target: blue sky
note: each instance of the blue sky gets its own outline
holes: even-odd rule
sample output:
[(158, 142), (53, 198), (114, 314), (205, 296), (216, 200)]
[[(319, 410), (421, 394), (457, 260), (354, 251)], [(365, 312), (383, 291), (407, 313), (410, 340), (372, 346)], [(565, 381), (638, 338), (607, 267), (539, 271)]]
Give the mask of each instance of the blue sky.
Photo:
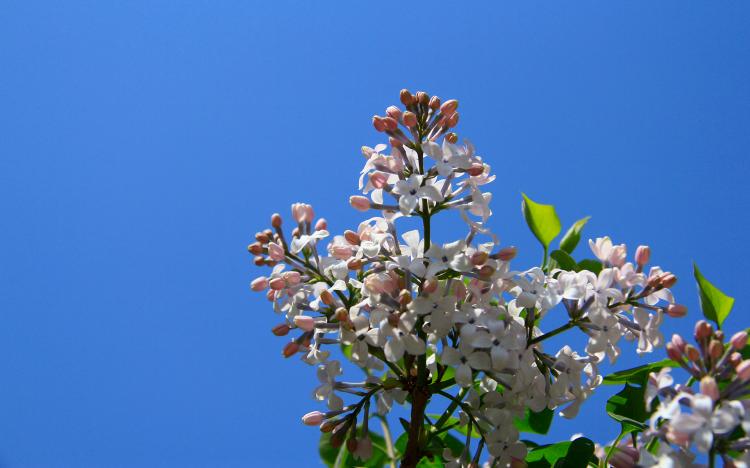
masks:
[[(588, 236), (608, 235), (631, 246), (650, 243), (654, 260), (682, 278), (674, 291), (691, 310), (687, 319), (666, 322), (664, 333), (688, 332), (699, 313), (690, 267), (695, 259), (706, 276), (738, 300), (726, 328), (747, 327), (748, 189), (750, 131), (750, 4), (743, 2), (478, 2), (467, 5), (451, 2), (64, 2), (5, 1), (0, 9), (0, 243), (0, 467), (226, 466), (315, 466), (317, 432), (298, 423), (300, 414), (316, 407), (309, 395), (315, 384), (313, 368), (279, 356), (283, 341), (267, 331), (278, 321), (261, 296), (249, 293), (248, 284), (259, 273), (244, 248), (274, 210), (286, 214), (292, 201), (310, 201), (337, 232), (356, 225), (361, 216), (347, 206), (363, 161), (358, 148), (384, 141), (370, 126), (370, 115), (383, 112), (403, 86), (461, 100), (460, 136), (470, 138), (499, 175), (493, 186), (494, 229), (504, 242), (521, 248), (517, 266), (531, 266), (541, 255), (520, 214), (520, 192), (557, 207), (565, 225), (589, 214)], [(571, 422), (556, 422), (548, 441), (580, 431), (603, 443), (616, 434), (616, 425), (603, 416), (606, 388)], [(641, 363), (629, 347), (617, 369)], [(447, 222), (436, 238), (450, 239)]]

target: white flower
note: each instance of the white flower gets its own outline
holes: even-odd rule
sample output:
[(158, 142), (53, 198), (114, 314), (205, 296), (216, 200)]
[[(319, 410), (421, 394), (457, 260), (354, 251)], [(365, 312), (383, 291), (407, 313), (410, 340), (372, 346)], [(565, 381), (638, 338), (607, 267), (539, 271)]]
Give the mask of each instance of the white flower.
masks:
[(333, 360), (318, 367), (317, 374), (320, 385), (314, 390), (314, 397), (318, 400), (326, 400), (330, 410), (334, 411), (342, 409), (343, 405), (343, 400), (334, 393), (335, 378), (342, 374), (339, 361)]
[(697, 450), (702, 453), (707, 453), (711, 448), (715, 435), (723, 435), (732, 431), (740, 422), (737, 413), (731, 408), (724, 405), (714, 408), (713, 400), (706, 395), (697, 394), (690, 397), (690, 406), (693, 413), (679, 413), (670, 422), (670, 429), (675, 432), (691, 436)]
[(317, 243), (321, 239), (328, 237), (329, 233), (325, 230), (318, 230), (309, 235), (306, 234), (292, 240), (291, 248), (291, 252), (295, 254), (299, 252), (308, 245)]
[(461, 342), (458, 349), (450, 347), (444, 347), (441, 356), (440, 362), (444, 365), (455, 367), (455, 381), (462, 387), (470, 387), (473, 383), (472, 369), (479, 370), (484, 370), (489, 369), (491, 365), (489, 356), (486, 352), (478, 351), (474, 351), (470, 345)]
[(464, 253), (465, 245), (463, 241), (455, 241), (441, 246), (437, 244), (432, 244), (426, 253), (430, 260), (430, 262), (425, 276), (429, 278), (444, 270), (451, 269), (460, 272), (470, 271), (472, 266), (468, 258)]
[(466, 150), (448, 142), (447, 140), (443, 140), (442, 148), (437, 143), (430, 141), (424, 143), (423, 146), (424, 153), (436, 160), (435, 168), (440, 176), (447, 177), (457, 169), (468, 169), (471, 165), (471, 157), (467, 154)]
[(417, 206), (420, 200), (425, 199), (435, 202), (443, 201), (443, 197), (439, 190), (428, 181), (426, 185), (422, 186), (423, 176), (416, 174), (411, 174), (407, 180), (399, 180), (392, 189), (392, 193), (399, 195), (398, 200), (400, 211), (405, 215), (412, 213)]
[(397, 326), (393, 327), (387, 319), (382, 321), (380, 329), (383, 335), (391, 338), (385, 343), (384, 350), (386, 358), (391, 362), (398, 362), (403, 356), (405, 352), (415, 356), (420, 355), (425, 353), (425, 343), (415, 333), (411, 333), (414, 326), (415, 318), (409, 314), (402, 314), (398, 320)]

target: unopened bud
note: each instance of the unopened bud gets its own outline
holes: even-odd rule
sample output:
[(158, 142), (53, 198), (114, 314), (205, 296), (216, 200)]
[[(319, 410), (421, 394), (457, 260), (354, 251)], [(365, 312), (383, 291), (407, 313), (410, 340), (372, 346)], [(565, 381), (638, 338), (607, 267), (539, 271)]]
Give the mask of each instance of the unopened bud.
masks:
[(429, 96), (426, 92), (422, 91), (418, 91), (416, 94), (416, 98), (419, 103), (423, 105), (427, 105), (429, 102)]
[(384, 119), (383, 117), (383, 122), (387, 131), (393, 131), (397, 129), (398, 127), (398, 121), (396, 120), (391, 117), (385, 117)]
[(671, 343), (667, 343), (666, 348), (667, 356), (672, 360), (677, 362), (682, 361), (682, 354), (680, 349), (672, 343), (670, 342)]
[(318, 426), (324, 421), (325, 413), (318, 411), (313, 411), (303, 415), (302, 420), (303, 424), (310, 426)]
[(479, 275), (483, 277), (489, 277), (493, 274), (494, 274), (495, 270), (492, 266), (488, 265), (483, 265), (479, 270)]
[(441, 107), (441, 103), (440, 98), (436, 96), (432, 96), (429, 101), (429, 106), (432, 110), (436, 110), (440, 108)]
[(337, 309), (336, 308), (335, 315), (336, 319), (340, 322), (344, 322), (348, 321), (349, 317), (348, 310), (345, 308), (341, 307)]
[(663, 288), (672, 288), (676, 283), (677, 282), (677, 278), (674, 274), (670, 273), (665, 273), (665, 274), (661, 276), (660, 283)]
[(407, 106), (411, 104), (413, 100), (413, 97), (411, 93), (406, 89), (402, 89), (400, 92), (400, 101), (401, 101), (403, 105)]
[(694, 336), (696, 340), (702, 340), (709, 337), (712, 333), (712, 327), (706, 320), (701, 320), (696, 323), (694, 330)]
[(320, 294), (320, 298), (323, 303), (329, 306), (330, 306), (334, 303), (334, 299), (332, 294), (329, 290), (325, 290)]
[(298, 352), (300, 348), (300, 345), (295, 341), (291, 341), (285, 345), (282, 351), (282, 355), (286, 358), (288, 358), (292, 356)]
[(347, 440), (346, 445), (347, 449), (350, 453), (354, 453), (357, 449), (357, 440), (353, 437), (352, 437)]
[(251, 290), (257, 292), (259, 292), (265, 290), (268, 286), (268, 279), (265, 277), (259, 277), (257, 278), (251, 282)]
[(683, 351), (686, 345), (686, 343), (684, 339), (679, 335), (675, 333), (672, 337), (671, 342), (679, 351)]
[(256, 242), (249, 245), (248, 246), (248, 250), (251, 254), (255, 255), (259, 255), (262, 254), (263, 250), (262, 245), (258, 242)]
[(349, 270), (353, 270), (353, 271), (361, 269), (364, 264), (364, 263), (361, 259), (353, 258), (348, 261), (347, 262), (347, 267)]
[(286, 287), (286, 283), (283, 278), (279, 277), (277, 277), (269, 281), (269, 285), (271, 289), (276, 290), (281, 290), (285, 288)]
[(685, 350), (685, 354), (688, 360), (692, 362), (698, 362), (700, 358), (700, 354), (697, 348), (689, 344), (687, 344)]
[(736, 350), (742, 350), (747, 344), (748, 339), (748, 335), (746, 331), (742, 331), (735, 333), (732, 337), (730, 341), (732, 347)]
[(724, 347), (720, 341), (713, 339), (709, 344), (708, 348), (708, 352), (709, 356), (715, 360), (719, 358), (724, 352)]
[(356, 232), (350, 230), (346, 230), (344, 233), (344, 237), (346, 241), (350, 244), (355, 245), (359, 245), (361, 240), (359, 236)]
[(502, 261), (509, 261), (516, 257), (517, 253), (517, 248), (514, 246), (510, 246), (500, 250), (497, 255), (497, 258)]
[(684, 317), (687, 313), (687, 307), (681, 304), (671, 304), (667, 306), (666, 311), (667, 315), (674, 318), (679, 318)]
[(445, 116), (449, 116), (455, 113), (455, 112), (458, 107), (458, 101), (454, 99), (452, 99), (443, 103), (440, 108), (441, 113), (445, 115)]
[(276, 292), (273, 290), (269, 289), (266, 293), (266, 299), (270, 302), (274, 302), (275, 300)]
[(330, 432), (339, 424), (340, 420), (332, 419), (331, 419), (324, 421), (320, 426), (320, 431), (324, 433), (328, 433)]
[(264, 257), (259, 255), (254, 257), (253, 262), (256, 266), (261, 266), (265, 265), (265, 259)]
[(389, 106), (386, 111), (386, 114), (390, 117), (398, 121), (401, 117), (402, 113), (401, 109), (395, 106)]
[(406, 127), (411, 128), (417, 125), (417, 118), (415, 114), (411, 111), (407, 111), (403, 113), (403, 123)]
[(448, 118), (446, 122), (446, 126), (449, 128), (453, 128), (454, 127), (458, 124), (459, 120), (459, 113), (455, 112)]
[(361, 196), (350, 196), (350, 203), (352, 207), (359, 211), (366, 211), (370, 209), (370, 201), (367, 197)]
[(265, 234), (265, 233), (260, 232), (255, 234), (255, 238), (259, 243), (264, 244), (268, 243), (270, 239)]
[(276, 229), (277, 229), (281, 228), (282, 224), (282, 218), (280, 214), (278, 213), (274, 213), (271, 217), (271, 225)]
[(642, 267), (648, 263), (650, 258), (651, 251), (649, 246), (641, 245), (636, 249), (635, 258), (637, 264)]
[(321, 218), (316, 222), (315, 226), (315, 230), (318, 231), (323, 230), (327, 230), (327, 221), (325, 218)]
[(403, 143), (399, 140), (393, 137), (389, 137), (389, 142), (391, 146), (395, 148), (399, 148), (403, 146)]
[(438, 287), (438, 282), (435, 278), (431, 278), (426, 280), (423, 282), (423, 291), (428, 294), (432, 293), (436, 291)]
[(288, 272), (284, 272), (281, 276), (287, 284), (292, 285), (298, 284), (301, 280), (301, 276), (299, 272), (297, 271), (286, 271)]
[(471, 257), (471, 263), (476, 266), (483, 265), (488, 260), (489, 256), (486, 252), (480, 251), (476, 251)]
[(722, 342), (724, 341), (724, 332), (721, 330), (716, 330), (713, 334), (714, 338)]
[(736, 368), (736, 373), (737, 371), (738, 376), (742, 381), (746, 381), (750, 380), (750, 360), (744, 360), (739, 363)]
[(473, 163), (467, 171), (466, 171), (469, 175), (474, 177), (479, 176), (483, 174), (485, 169), (483, 164), (479, 163)]
[(742, 360), (742, 356), (741, 353), (737, 352), (733, 352), (729, 357), (727, 361), (731, 366), (736, 367), (737, 367)]
[(374, 129), (379, 132), (384, 132), (386, 129), (386, 125), (382, 118), (376, 115), (377, 116), (373, 116), (372, 121)]
[(315, 321), (312, 317), (304, 315), (295, 316), (293, 320), (295, 325), (299, 328), (305, 331), (312, 331), (315, 325)]
[(457, 143), (458, 139), (458, 137), (456, 133), (452, 132), (445, 134), (445, 141), (446, 139), (449, 143), (453, 144)]
[(277, 336), (284, 336), (288, 334), (291, 329), (288, 324), (285, 323), (274, 326), (272, 329), (272, 333)]

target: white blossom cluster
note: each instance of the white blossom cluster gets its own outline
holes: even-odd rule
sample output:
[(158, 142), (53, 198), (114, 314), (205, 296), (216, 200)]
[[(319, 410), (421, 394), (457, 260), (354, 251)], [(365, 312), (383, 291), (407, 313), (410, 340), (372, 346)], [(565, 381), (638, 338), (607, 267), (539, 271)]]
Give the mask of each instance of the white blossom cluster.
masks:
[(613, 458), (615, 466), (656, 466), (693, 467), (706, 466), (696, 457), (696, 453), (708, 458), (709, 465), (713, 467), (716, 457), (721, 458), (723, 465), (744, 468), (750, 466), (750, 402), (750, 360), (744, 360), (740, 352), (746, 348), (748, 335), (744, 331), (736, 333), (725, 345), (723, 332), (712, 328), (706, 321), (698, 321), (694, 333), (697, 346), (687, 344), (681, 336), (675, 334), (668, 346), (668, 354), (677, 365), (687, 372), (690, 378), (686, 384), (676, 384), (670, 367), (665, 367), (649, 375), (646, 391), (646, 405), (650, 408), (657, 397), (660, 401), (651, 417), (650, 427), (641, 435), (640, 451), (624, 450)]
[[(319, 368), (314, 398), (327, 403), (327, 411), (307, 413), (302, 421), (333, 433), (332, 443), (346, 442), (356, 457), (367, 458), (372, 449), (366, 430), (357, 433), (356, 418), (372, 398), (378, 414), (386, 415), (396, 402), (402, 405), (409, 394), (426, 393), (428, 398), (445, 397), (459, 414), (460, 425), (469, 425), (482, 435), (474, 462), (484, 446), (494, 467), (524, 459), (526, 450), (512, 421), (526, 412), (560, 408), (562, 416), (572, 418), (602, 380), (598, 366), (607, 357), (613, 364), (620, 354), (620, 339), (635, 341), (640, 354), (664, 344), (659, 328), (665, 315), (684, 316), (685, 307), (675, 304), (669, 289), (677, 278), (655, 266), (644, 272), (650, 250), (642, 245), (631, 263), (624, 245), (615, 245), (607, 236), (588, 242), (600, 268), (567, 270), (549, 266), (517, 270), (510, 267), (516, 248), (503, 246), (489, 228), (491, 193), (482, 190), (495, 177), (469, 141), (460, 146), (450, 130), (458, 120), (457, 101), (435, 102), (435, 98), (401, 93), (407, 111), (389, 107), (386, 117), (374, 117), (375, 128), (389, 135), (390, 155), (385, 144), (361, 150), (366, 160), (358, 183), (364, 195), (351, 197), (351, 205), (361, 211), (372, 210), (379, 214), (361, 222), (357, 229), (331, 236), (324, 219), (315, 220), (313, 208), (301, 203), (292, 206), (293, 229), (290, 237), (283, 232), (281, 215), (272, 216), (272, 228), (259, 233), (250, 248), (256, 264), (272, 266), (271, 274), (252, 281), (252, 290), (265, 292), (284, 322), (273, 329), (276, 334), (298, 333), (283, 349), (286, 357), (299, 353), (304, 361)], [(430, 217), (447, 210), (457, 212), (467, 225), (456, 241), (440, 245), (430, 241)], [(585, 349), (544, 349), (545, 340), (575, 327), (589, 336)], [(340, 362), (329, 358), (332, 350), (342, 347), (344, 356), (366, 371), (364, 382), (343, 382)], [(467, 466), (472, 456), (447, 451), (442, 455), (449, 466)], [(399, 218), (421, 218), (423, 229), (398, 232)], [(563, 326), (544, 330), (543, 320), (549, 313), (568, 320)], [(343, 395), (354, 395), (359, 401), (348, 405)], [(368, 410), (362, 414), (366, 428)], [(447, 393), (455, 385), (458, 393)]]

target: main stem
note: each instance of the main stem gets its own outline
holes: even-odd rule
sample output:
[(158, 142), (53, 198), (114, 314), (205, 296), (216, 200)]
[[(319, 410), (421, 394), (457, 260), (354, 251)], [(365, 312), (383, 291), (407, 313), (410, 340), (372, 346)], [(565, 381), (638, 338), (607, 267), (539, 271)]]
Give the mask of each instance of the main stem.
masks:
[[(412, 384), (409, 390), (411, 397), (411, 410), (407, 444), (404, 456), (401, 461), (401, 468), (411, 468), (416, 467), (422, 457), (422, 446), (423, 424), (426, 408), (431, 395), (429, 389), (428, 374), (426, 364), (426, 353), (417, 357), (417, 374), (416, 379), (410, 378)], [(428, 201), (422, 199), (422, 215), (424, 238), (424, 252), (430, 249), (430, 217)], [(424, 174), (424, 157), (421, 145), (417, 145), (417, 150), (419, 161), (419, 172)], [(424, 333), (421, 329), (423, 319), (419, 318), (416, 324), (418, 335), (421, 339), (425, 339)]]

